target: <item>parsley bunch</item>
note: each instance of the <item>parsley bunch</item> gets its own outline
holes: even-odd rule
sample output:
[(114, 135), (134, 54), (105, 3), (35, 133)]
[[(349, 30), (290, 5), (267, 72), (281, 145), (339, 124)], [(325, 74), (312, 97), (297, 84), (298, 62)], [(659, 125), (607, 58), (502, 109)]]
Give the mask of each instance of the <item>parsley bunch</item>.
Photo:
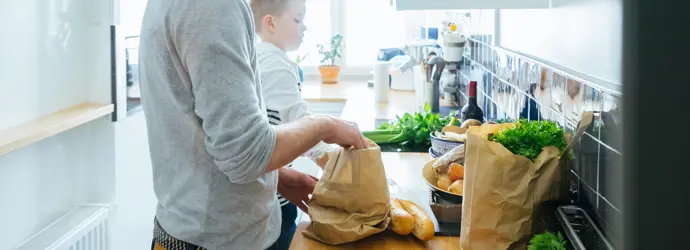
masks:
[[(374, 131), (362, 131), (363, 135), (378, 144), (394, 143), (398, 143), (402, 145), (430, 145), (430, 134), (434, 131), (439, 131), (450, 122), (452, 118), (456, 115), (455, 111), (451, 112), (447, 117), (442, 117), (437, 113), (432, 113), (428, 104), (427, 104), (423, 113), (416, 112), (411, 114), (407, 113), (401, 116), (396, 116), (396, 119), (390, 123), (384, 123)], [(456, 126), (459, 122), (455, 122)]]
[(547, 232), (540, 234), (536, 235), (531, 239), (529, 243), (528, 250), (565, 250), (567, 241), (565, 241), (560, 231), (557, 236), (552, 233), (547, 231)]
[(534, 161), (541, 152), (544, 147), (553, 146), (559, 149), (562, 154), (567, 144), (564, 135), (564, 131), (555, 123), (547, 120), (539, 121), (529, 121), (522, 119), (512, 128), (506, 129), (498, 133), (492, 135), (487, 139), (501, 144), (514, 154), (524, 156), (533, 161)]

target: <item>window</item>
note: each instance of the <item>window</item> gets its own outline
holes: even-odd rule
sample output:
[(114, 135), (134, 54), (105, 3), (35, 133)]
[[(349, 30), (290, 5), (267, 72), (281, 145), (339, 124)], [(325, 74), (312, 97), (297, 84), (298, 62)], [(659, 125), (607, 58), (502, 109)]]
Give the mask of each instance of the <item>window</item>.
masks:
[(329, 41), (332, 33), (332, 18), (330, 10), (331, 8), (331, 1), (327, 0), (306, 0), (306, 7), (307, 9), (304, 21), (307, 28), (305, 33), (303, 42), (298, 50), (288, 53), (289, 58), (294, 60), (299, 56), (304, 56), (307, 52), (308, 54), (305, 60), (299, 64), (303, 67), (315, 67), (320, 65), (320, 57), (318, 53), (317, 44), (323, 43)]
[[(298, 50), (288, 53), (289, 57), (293, 59), (308, 52), (308, 58), (300, 63), (306, 75), (319, 74), (317, 68), (320, 64), (321, 57), (318, 53), (317, 44), (329, 42), (332, 36), (338, 33), (344, 35), (344, 45), (343, 54), (340, 63), (342, 74), (368, 74), (376, 60), (379, 48), (402, 47), (410, 33), (405, 31), (409, 30), (410, 23), (404, 23), (405, 12), (396, 12), (388, 0), (306, 0), (307, 8), (305, 19), (306, 31), (303, 44)], [(415, 34), (419, 33), (419, 28), (414, 28)]]
[(377, 58), (379, 48), (403, 48), (406, 43), (420, 37), (422, 26), (440, 26), (442, 20), (448, 18), (448, 11), (396, 11), (390, 4), (390, 0), (306, 0), (307, 11), (304, 22), (307, 28), (303, 42), (299, 49), (288, 53), (289, 58), (293, 60), (308, 53), (307, 58), (300, 63), (306, 75), (319, 75), (317, 68), (320, 64), (321, 57), (318, 53), (317, 44), (328, 43), (334, 34), (342, 34), (344, 38), (344, 53), (339, 63), (342, 69), (341, 74), (369, 75)]
[(344, 0), (344, 30), (343, 34), (347, 48), (345, 49), (346, 67), (365, 68), (369, 71), (376, 61), (379, 48), (403, 47), (406, 41), (406, 28), (404, 16), (404, 12), (399, 12), (390, 6), (389, 1), (383, 0)]

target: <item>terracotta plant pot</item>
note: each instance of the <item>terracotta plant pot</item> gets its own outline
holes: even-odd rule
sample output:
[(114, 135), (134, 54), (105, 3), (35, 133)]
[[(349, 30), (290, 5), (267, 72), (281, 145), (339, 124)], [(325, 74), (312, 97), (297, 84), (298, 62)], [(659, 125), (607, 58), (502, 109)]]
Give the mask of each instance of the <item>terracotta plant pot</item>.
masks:
[(321, 77), (323, 83), (328, 83), (330, 84), (337, 83), (339, 77), (340, 71), (340, 67), (338, 66), (320, 66), (319, 69)]

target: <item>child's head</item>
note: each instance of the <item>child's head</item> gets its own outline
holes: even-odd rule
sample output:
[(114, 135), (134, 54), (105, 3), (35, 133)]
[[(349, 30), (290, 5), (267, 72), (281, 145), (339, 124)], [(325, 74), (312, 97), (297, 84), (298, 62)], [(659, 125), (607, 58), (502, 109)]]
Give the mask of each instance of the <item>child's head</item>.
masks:
[(302, 41), (304, 31), (307, 29), (303, 22), (306, 9), (305, 0), (251, 0), (251, 7), (255, 21), (256, 31), (263, 41), (273, 43), (278, 47), (285, 51), (290, 51), (299, 48)]

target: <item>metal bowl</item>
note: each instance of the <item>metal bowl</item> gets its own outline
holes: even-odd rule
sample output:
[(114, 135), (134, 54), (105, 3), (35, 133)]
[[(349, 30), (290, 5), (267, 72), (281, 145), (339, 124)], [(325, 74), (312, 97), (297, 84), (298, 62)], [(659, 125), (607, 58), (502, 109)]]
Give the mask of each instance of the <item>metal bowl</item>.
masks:
[(430, 137), (431, 144), (432, 146), (431, 147), (436, 155), (441, 156), (443, 155), (452, 149), (464, 144), (464, 142), (454, 141), (447, 140), (439, 138), (434, 135), (434, 132), (431, 132)]
[(463, 196), (452, 193), (445, 190), (439, 189), (436, 185), (438, 180), (434, 175), (432, 166), (438, 159), (432, 159), (426, 163), (422, 169), (422, 175), (425, 181), (430, 188), (443, 199), (450, 202), (457, 204), (462, 204)]

